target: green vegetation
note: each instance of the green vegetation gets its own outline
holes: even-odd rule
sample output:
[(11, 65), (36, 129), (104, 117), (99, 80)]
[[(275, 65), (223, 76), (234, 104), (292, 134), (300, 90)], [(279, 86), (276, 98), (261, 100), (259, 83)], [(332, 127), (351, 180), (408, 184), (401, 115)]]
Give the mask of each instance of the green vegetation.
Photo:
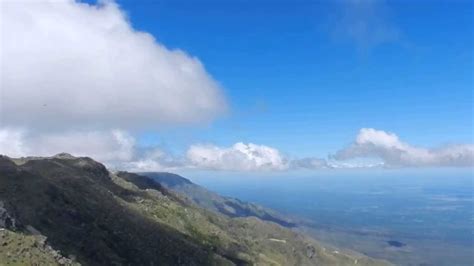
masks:
[[(163, 186), (174, 191), (176, 191), (185, 195), (193, 202), (203, 208), (232, 217), (250, 217), (252, 216), (260, 218), (262, 220), (274, 222), (286, 227), (294, 227), (296, 224), (290, 219), (272, 210), (252, 203), (244, 202), (234, 198), (222, 196), (193, 183), (189, 180), (181, 176), (175, 174), (163, 172), (152, 172), (139, 174), (157, 181)], [(142, 187), (151, 185), (149, 181), (144, 181), (142, 177), (135, 177), (131, 175), (122, 173), (118, 173), (118, 175)]]
[(38, 265), (79, 265), (78, 263), (74, 263), (73, 260), (65, 258), (57, 251), (53, 249), (45, 243), (45, 238), (40, 236), (27, 235), (25, 234), (4, 229), (0, 229), (0, 265), (27, 265), (31, 264)]
[(65, 155), (48, 158), (32, 158), (13, 161), (6, 157), (0, 157), (0, 228), (0, 261), (6, 265), (67, 264), (80, 263), (86, 265), (280, 265), (381, 265), (386, 263), (360, 255), (350, 255), (326, 248), (317, 242), (275, 223), (266, 222), (254, 217), (240, 217), (234, 218), (201, 208), (184, 196), (168, 189), (149, 178), (128, 173), (112, 174), (101, 164), (89, 158), (77, 158)]

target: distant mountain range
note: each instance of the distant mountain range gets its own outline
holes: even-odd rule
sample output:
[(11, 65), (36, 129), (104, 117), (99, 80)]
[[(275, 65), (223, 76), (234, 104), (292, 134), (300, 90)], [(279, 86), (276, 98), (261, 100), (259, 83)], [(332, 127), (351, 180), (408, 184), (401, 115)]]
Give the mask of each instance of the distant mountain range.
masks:
[(338, 251), (324, 246), (320, 243), (282, 226), (293, 226), (292, 222), (271, 211), (256, 205), (220, 196), (194, 184), (182, 177), (167, 173), (155, 173), (137, 174), (124, 172), (112, 173), (103, 165), (87, 157), (74, 157), (65, 153), (46, 158), (35, 157), (15, 159), (0, 155), (0, 265), (245, 265), (385, 265), (386, 262), (373, 259), (360, 254)]

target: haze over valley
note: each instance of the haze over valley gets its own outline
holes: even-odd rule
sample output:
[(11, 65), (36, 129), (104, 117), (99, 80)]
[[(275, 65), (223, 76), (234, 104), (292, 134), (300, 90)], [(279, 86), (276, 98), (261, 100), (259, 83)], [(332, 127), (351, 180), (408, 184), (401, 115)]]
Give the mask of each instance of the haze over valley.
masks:
[(1, 0), (0, 5), (0, 265), (22, 265), (355, 265), (460, 266), (474, 265), (474, 83), (474, 1), (464, 0), (449, 1), (359, 0), (325, 1), (301, 0), (192, 0)]

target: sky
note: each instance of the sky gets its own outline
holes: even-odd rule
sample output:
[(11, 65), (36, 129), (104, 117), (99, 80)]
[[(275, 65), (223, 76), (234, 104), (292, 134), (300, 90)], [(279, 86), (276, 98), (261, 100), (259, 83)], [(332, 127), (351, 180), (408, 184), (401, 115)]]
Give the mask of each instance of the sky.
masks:
[(111, 167), (139, 170), (198, 169), (240, 171), (285, 171), (297, 169), (407, 167), (474, 167), (473, 111), (473, 69), (474, 7), (472, 1), (264, 1), (120, 1), (115, 2), (33, 1), (2, 1), (0, 132), (0, 152), (9, 156), (52, 155), (61, 151), (99, 159)]

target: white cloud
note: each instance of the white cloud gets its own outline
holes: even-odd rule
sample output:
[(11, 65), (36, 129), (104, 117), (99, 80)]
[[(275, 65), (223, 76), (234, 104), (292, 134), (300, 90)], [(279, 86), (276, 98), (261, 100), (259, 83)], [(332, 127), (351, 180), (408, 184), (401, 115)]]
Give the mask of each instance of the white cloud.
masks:
[(47, 157), (62, 153), (68, 153), (74, 156), (85, 156), (90, 157), (106, 165), (112, 169), (135, 171), (160, 171), (178, 168), (188, 167), (182, 159), (173, 157), (156, 147), (146, 149), (138, 147), (135, 138), (125, 131), (119, 130), (72, 132), (50, 133), (51, 132), (33, 134), (27, 130), (13, 129), (9, 128), (7, 129), (0, 129), (0, 154), (12, 157), (43, 156)]
[(16, 157), (25, 156), (27, 153), (27, 149), (24, 144), (23, 140), (24, 136), (24, 132), (22, 130), (16, 129), (4, 128), (0, 128), (0, 154), (4, 154), (8, 155), (12, 157)]
[(209, 144), (205, 145), (199, 144), (191, 145), (185, 154), (174, 156), (157, 147), (139, 147), (135, 138), (125, 131), (119, 130), (91, 131), (71, 131), (59, 133), (33, 133), (27, 130), (4, 128), (0, 131), (0, 153), (13, 157), (32, 156), (51, 156), (59, 153), (66, 152), (76, 156), (88, 156), (103, 163), (112, 169), (135, 171), (172, 171), (178, 169), (197, 169), (239, 171), (280, 171), (304, 169), (312, 170), (325, 169), (369, 168), (390, 167), (436, 167), (451, 166), (455, 167), (474, 166), (474, 145), (455, 145), (434, 149), (415, 147), (401, 141), (395, 134), (369, 128), (361, 129), (353, 144), (339, 151), (333, 156), (327, 159), (313, 157), (301, 158), (290, 158), (283, 155), (278, 149), (264, 145), (237, 143), (230, 147), (221, 147)]
[(379, 168), (384, 167), (384, 163), (382, 162), (373, 162), (352, 160), (348, 161), (329, 160), (327, 163), (329, 167), (329, 168), (336, 169), (360, 169), (375, 168)]
[(289, 168), (288, 162), (276, 149), (263, 145), (236, 143), (231, 147), (225, 148), (212, 145), (191, 145), (184, 156), (175, 157), (156, 147), (146, 148), (141, 148), (137, 146), (135, 138), (126, 132), (121, 130), (72, 132), (52, 133), (32, 133), (26, 130), (10, 129), (0, 129), (0, 153), (13, 157), (36, 156), (50, 156), (65, 152), (77, 156), (87, 156), (99, 161), (114, 169), (119, 169), (133, 171), (157, 171), (170, 170), (178, 168), (185, 168), (242, 171), (275, 170), (284, 170)]
[(252, 144), (253, 143), (246, 144), (239, 142), (230, 147), (220, 147), (212, 145), (192, 145), (187, 152), (187, 158), (192, 166), (205, 169), (224, 170), (241, 170), (246, 171), (269, 170), (284, 170), (289, 168), (288, 163), (278, 150), (268, 146)]
[(298, 169), (315, 169), (332, 168), (332, 166), (328, 164), (328, 162), (324, 159), (312, 157), (306, 157), (308, 158), (296, 159), (292, 160), (291, 163), (291, 168)]
[[(212, 145), (192, 145), (184, 156), (174, 157), (158, 148), (142, 149), (137, 147), (135, 138), (126, 131), (109, 129), (122, 128), (129, 130), (154, 128), (164, 124), (189, 123), (208, 121), (226, 110), (226, 103), (220, 87), (207, 72), (199, 60), (180, 50), (169, 49), (156, 41), (151, 34), (134, 30), (124, 14), (112, 0), (98, 6), (69, 0), (47, 0), (43, 1), (2, 1), (0, 21), (1, 36), (0, 67), (0, 153), (14, 157), (25, 156), (50, 156), (64, 151), (77, 156), (88, 156), (103, 162), (112, 167), (146, 171), (180, 168), (197, 168), (241, 171), (335, 168), (360, 167), (361, 164), (315, 158), (287, 159), (277, 149), (262, 145), (237, 143), (230, 147), (220, 147)], [(403, 142), (394, 134), (372, 129), (361, 129), (354, 143), (336, 154), (335, 159), (342, 160), (364, 157), (377, 157), (387, 166), (473, 166), (474, 145), (456, 145), (433, 149), (415, 147)], [(385, 5), (369, 1), (350, 1), (347, 13), (343, 16), (340, 31), (362, 47), (368, 47), (391, 41), (398, 37), (398, 30), (381, 15)]]
[(397, 41), (400, 39), (401, 33), (397, 26), (392, 23), (389, 19), (389, 9), (385, 1), (381, 0), (350, 0), (341, 2), (343, 6), (339, 9), (341, 13), (331, 17), (333, 20), (333, 31), (336, 37), (337, 37), (349, 40), (354, 43), (361, 50), (366, 50), (382, 44)]
[(165, 171), (173, 170), (179, 168), (185, 168), (190, 167), (187, 163), (183, 158), (171, 156), (171, 155), (158, 148), (152, 148), (135, 152), (137, 156), (133, 160), (116, 165), (115, 167), (119, 169), (125, 169), (129, 171), (143, 172), (146, 171), (150, 172), (153, 171)]
[(51, 132), (31, 134), (28, 130), (11, 129), (0, 129), (0, 153), (12, 157), (42, 156), (47, 157), (62, 153), (68, 153), (74, 156), (86, 156), (105, 164), (112, 169), (135, 171), (159, 171), (181, 167), (186, 167), (180, 159), (174, 158), (157, 148), (145, 149), (138, 148), (135, 138), (125, 131), (119, 130), (96, 131), (49, 133)]
[(383, 131), (370, 128), (362, 128), (353, 144), (348, 147), (337, 152), (334, 157), (339, 160), (344, 160), (365, 157), (372, 157), (381, 159), (387, 167), (414, 167), (437, 166), (474, 166), (474, 145), (470, 144), (462, 145), (453, 145), (432, 149), (417, 147), (413, 146), (401, 141), (397, 135)]
[(184, 157), (174, 157), (158, 148), (141, 148), (136, 145), (136, 141), (131, 135), (124, 131), (118, 130), (86, 132), (65, 132), (58, 134), (47, 133), (41, 134), (32, 134), (28, 131), (8, 129), (1, 129), (0, 134), (0, 154), (5, 154), (12, 157), (35, 156), (50, 156), (64, 152), (77, 156), (88, 156), (105, 164), (112, 169), (119, 169), (133, 171), (159, 171), (183, 168), (243, 171), (276, 170), (284, 170), (289, 168), (288, 162), (276, 149), (261, 145), (237, 143), (231, 147), (225, 148), (212, 145), (191, 145)]
[(376, 162), (364, 160), (356, 160), (342, 161), (331, 159), (327, 159), (312, 157), (305, 157), (307, 158), (295, 159), (290, 161), (291, 165), (291, 169), (305, 169), (309, 170), (332, 169), (347, 169), (370, 168), (379, 168), (384, 166), (384, 164), (380, 162)]
[(42, 134), (31, 134), (25, 130), (11, 129), (2, 129), (0, 132), (0, 154), (5, 154), (12, 157), (33, 156), (51, 156), (59, 153), (66, 152), (78, 156), (87, 156), (106, 163), (128, 161), (134, 159), (135, 147), (135, 139), (127, 133), (119, 130), (103, 131), (73, 132), (63, 132), (59, 134), (52, 133)]
[(199, 60), (180, 50), (171, 50), (156, 41), (151, 34), (134, 30), (124, 14), (113, 1), (105, 1), (98, 6), (67, 0), (39, 1), (1, 1), (1, 76), (0, 123), (4, 126), (20, 126), (37, 129), (82, 129), (134, 128), (138, 127), (151, 128), (168, 123), (189, 123), (207, 121), (226, 110), (226, 103), (219, 86), (207, 72)]

